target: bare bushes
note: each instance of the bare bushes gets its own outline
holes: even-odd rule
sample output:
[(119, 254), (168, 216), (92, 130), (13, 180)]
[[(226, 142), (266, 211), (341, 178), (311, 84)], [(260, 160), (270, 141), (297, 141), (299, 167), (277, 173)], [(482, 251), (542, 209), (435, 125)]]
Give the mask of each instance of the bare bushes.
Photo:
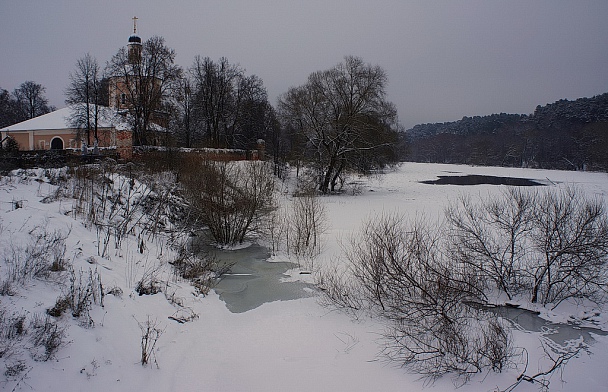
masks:
[(178, 276), (191, 282), (199, 294), (207, 295), (209, 291), (215, 284), (217, 280), (221, 275), (229, 270), (231, 266), (221, 265), (216, 258), (204, 254), (196, 249), (187, 249), (185, 245), (180, 251), (177, 258), (171, 263), (175, 272)]
[(61, 326), (58, 322), (54, 320), (48, 315), (34, 314), (30, 327), (33, 331), (31, 338), (32, 339), (33, 347), (31, 348), (32, 356), (35, 360), (43, 361), (47, 361), (52, 358), (59, 349), (65, 344), (64, 340), (65, 336), (65, 327)]
[(149, 315), (145, 322), (137, 322), (141, 331), (141, 352), (140, 363), (144, 366), (152, 362), (153, 361), (158, 368), (158, 363), (155, 354), (155, 350), (157, 342), (164, 332), (164, 329), (159, 329), (159, 324), (157, 320), (151, 320)]
[(18, 344), (26, 335), (27, 329), (26, 316), (25, 314), (17, 313), (10, 314), (6, 309), (0, 307), (0, 359), (10, 358), (16, 352)]
[(325, 275), (321, 286), (331, 302), (350, 311), (364, 310), (387, 320), (388, 328), (385, 337), (385, 351), (388, 357), (410, 367), (414, 371), (432, 379), (447, 373), (455, 373), (463, 383), (472, 374), (491, 368), (499, 371), (506, 366), (511, 355), (506, 328), (494, 317), (467, 305), (467, 301), (483, 297), (483, 294), (463, 269), (451, 261), (441, 249), (441, 230), (421, 220), (408, 223), (399, 215), (386, 215), (375, 220), (367, 221), (359, 237), (353, 238), (345, 249), (345, 255), (349, 261), (347, 273), (355, 279), (345, 286), (331, 274)]
[(326, 215), (324, 206), (319, 199), (314, 189), (312, 192), (296, 194), (280, 208), (272, 212), (266, 223), (265, 235), (270, 241), (273, 253), (279, 250), (284, 250), (287, 254), (295, 256), (299, 262), (311, 263), (313, 259), (321, 253), (322, 247), (322, 236), (326, 228)]
[(75, 216), (84, 217), (85, 224), (95, 229), (97, 236), (97, 250), (99, 256), (106, 257), (112, 249), (120, 249), (125, 238), (129, 235), (139, 235), (140, 250), (144, 248), (144, 240), (154, 239), (159, 234), (170, 227), (176, 205), (174, 195), (175, 187), (175, 179), (173, 175), (165, 173), (148, 174), (133, 164), (120, 166), (110, 162), (99, 165), (85, 165), (73, 168), (68, 179), (59, 187), (55, 197), (68, 197), (73, 199), (73, 207), (71, 213)]
[(46, 311), (48, 315), (55, 317), (59, 317), (69, 309), (73, 317), (79, 319), (82, 326), (89, 327), (93, 326), (94, 322), (89, 313), (93, 304), (103, 306), (104, 291), (100, 276), (97, 270), (89, 269), (88, 274), (81, 270), (77, 273), (70, 267), (69, 276), (70, 284), (67, 292), (58, 298), (54, 306)]
[(531, 301), (546, 304), (552, 303), (556, 305), (567, 298), (586, 298), (600, 303), (606, 300), (608, 280), (608, 217), (605, 204), (597, 199), (587, 199), (577, 188), (568, 188), (558, 193), (546, 193), (541, 195), (533, 216), (534, 229), (531, 234), (531, 241), (538, 256), (527, 271), (527, 277), (531, 284)]
[(300, 265), (303, 261), (309, 265), (321, 253), (323, 245), (322, 237), (327, 227), (327, 220), (325, 208), (319, 197), (315, 177), (308, 172), (297, 177), (296, 187), (291, 196), (287, 196), (281, 207), (274, 211), (267, 222), (266, 236), (270, 240), (273, 252), (282, 250), (296, 258)]
[(507, 323), (493, 315), (460, 305), (451, 310), (448, 316), (435, 318), (426, 316), (417, 322), (409, 317), (391, 325), (385, 334), (385, 352), (390, 359), (406, 365), (410, 371), (419, 375), (431, 382), (447, 374), (452, 374), (455, 385), (461, 385), (467, 382), (472, 375), (487, 370), (499, 372), (511, 366), (514, 353), (511, 343), (510, 327)]
[[(525, 192), (518, 188), (507, 188), (502, 197), (489, 199), (480, 204), (473, 201), (470, 197), (462, 196), (457, 204), (453, 204), (446, 209), (446, 217), (449, 224), (448, 229), (450, 236), (449, 246), (451, 251), (468, 271), (476, 276), (479, 282), (492, 283), (510, 299), (523, 288), (521, 272), (531, 257), (528, 235), (532, 229), (532, 212), (536, 202), (534, 194)], [(491, 284), (485, 288), (492, 289)]]
[(569, 187), (558, 191), (548, 191), (541, 193), (526, 192), (516, 189), (508, 189), (501, 198), (489, 198), (476, 203), (464, 197), (446, 211), (446, 217), (450, 225), (450, 249), (462, 264), (477, 276), (479, 280), (494, 283), (488, 289), (495, 288), (511, 297), (520, 294), (527, 294), (531, 302), (556, 305), (568, 298), (585, 298), (598, 302), (606, 301), (606, 288), (608, 281), (608, 217), (605, 205), (600, 200), (587, 198), (578, 188)]
[(208, 229), (215, 242), (221, 245), (232, 245), (243, 242), (246, 235), (258, 231), (260, 227), (261, 218), (273, 208), (275, 182), (272, 172), (272, 168), (263, 162), (216, 162), (190, 157), (189, 170), (184, 170), (180, 175), (180, 180), (191, 206), (196, 212), (196, 218)]
[(67, 263), (65, 258), (66, 246), (65, 241), (69, 234), (69, 230), (67, 233), (57, 230), (51, 232), (40, 226), (38, 226), (29, 231), (29, 240), (24, 247), (13, 244), (8, 245), (3, 251), (1, 256), (6, 267), (4, 275), (4, 279), (0, 284), (0, 295), (12, 295), (15, 291), (15, 284), (22, 285), (33, 278), (45, 277), (51, 272), (58, 272), (66, 269)]
[(458, 381), (466, 381), (470, 375), (488, 369), (499, 371), (509, 365), (513, 354), (507, 327), (498, 318), (471, 304), (486, 302), (498, 293), (506, 293), (508, 297), (527, 296), (531, 302), (555, 306), (569, 298), (605, 302), (608, 279), (608, 221), (604, 204), (598, 200), (588, 198), (574, 187), (538, 193), (509, 189), (502, 196), (492, 197), (475, 202), (465, 196), (447, 209), (445, 223), (438, 224), (420, 219), (410, 222), (394, 214), (385, 215), (367, 222), (360, 233), (343, 248), (347, 262), (346, 271), (335, 269), (321, 274), (320, 285), (329, 303), (354, 314), (362, 311), (385, 318), (389, 326), (385, 338), (387, 356), (432, 379), (447, 373), (456, 374)]
[(325, 229), (326, 223), (326, 218), (324, 206), (319, 200), (316, 193), (306, 193), (293, 198), (292, 203), (292, 208), (287, 220), (288, 222), (286, 234), (286, 241), (288, 254), (292, 252), (298, 257), (313, 257), (317, 255), (321, 252), (321, 236)]
[(31, 357), (37, 361), (46, 361), (54, 357), (58, 350), (65, 345), (65, 327), (49, 316), (44, 314), (36, 313), (30, 315), (23, 313), (10, 313), (4, 308), (0, 308), (0, 357), (7, 366), (6, 377), (14, 377), (25, 370), (25, 364), (22, 356), (24, 352), (29, 352)]

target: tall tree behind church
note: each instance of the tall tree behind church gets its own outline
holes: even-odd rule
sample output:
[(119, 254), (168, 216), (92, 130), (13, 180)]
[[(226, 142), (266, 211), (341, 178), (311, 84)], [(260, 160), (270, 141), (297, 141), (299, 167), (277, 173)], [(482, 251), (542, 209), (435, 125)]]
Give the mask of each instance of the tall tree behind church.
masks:
[(265, 138), (267, 133), (267, 118), (270, 114), (266, 90), (261, 79), (254, 75), (246, 76), (244, 70), (237, 65), (230, 64), (226, 58), (221, 58), (217, 63), (207, 57), (197, 56), (189, 71), (193, 81), (193, 120), (196, 124), (196, 128), (202, 131), (203, 144), (217, 148), (222, 147), (250, 149), (256, 140)]
[(22, 118), (26, 120), (51, 112), (54, 108), (48, 105), (48, 100), (44, 95), (46, 88), (40, 84), (33, 81), (25, 81), (18, 88), (14, 90), (13, 95), (15, 96)]
[(167, 46), (163, 37), (153, 36), (141, 45), (141, 50), (134, 59), (133, 53), (124, 47), (120, 48), (107, 65), (107, 73), (114, 82), (113, 87), (119, 86), (119, 96), (125, 111), (129, 113), (128, 120), (133, 130), (134, 144), (146, 145), (151, 141), (149, 135), (154, 123), (166, 127), (167, 115), (163, 110), (165, 102), (170, 100), (181, 76), (182, 70), (175, 62), (176, 52)]
[(76, 68), (69, 76), (70, 82), (64, 93), (66, 97), (65, 103), (72, 108), (70, 116), (68, 120), (74, 128), (78, 130), (76, 136), (78, 140), (83, 140), (90, 146), (97, 137), (98, 124), (100, 120), (101, 111), (100, 107), (103, 103), (103, 76), (99, 65), (96, 59), (88, 53), (77, 61)]

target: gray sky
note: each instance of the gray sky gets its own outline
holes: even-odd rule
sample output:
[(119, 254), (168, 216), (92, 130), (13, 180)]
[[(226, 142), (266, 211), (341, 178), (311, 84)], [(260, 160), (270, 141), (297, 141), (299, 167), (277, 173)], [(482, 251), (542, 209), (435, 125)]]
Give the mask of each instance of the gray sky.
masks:
[(144, 40), (153, 35), (163, 36), (168, 46), (176, 50), (178, 65), (189, 67), (198, 53), (216, 60), (223, 56), (245, 68), (248, 75), (255, 74), (263, 79), (272, 104), (290, 87), (303, 84), (310, 73), (332, 67), (350, 54), (385, 69), (389, 77), (388, 99), (396, 104), (401, 121), (407, 129), (418, 123), (453, 121), (463, 117), (501, 112), (530, 114), (538, 104), (550, 103), (562, 98), (573, 99), (608, 93), (608, 0), (572, 0), (301, 0), (201, 0), (147, 1), (109, 0), (98, 1), (44, 0), (0, 0), (0, 87), (11, 91), (27, 79), (43, 84), (51, 104), (60, 108), (65, 106), (63, 92), (77, 60), (89, 52), (103, 65), (125, 44), (132, 31), (132, 16), (138, 16), (138, 33)]

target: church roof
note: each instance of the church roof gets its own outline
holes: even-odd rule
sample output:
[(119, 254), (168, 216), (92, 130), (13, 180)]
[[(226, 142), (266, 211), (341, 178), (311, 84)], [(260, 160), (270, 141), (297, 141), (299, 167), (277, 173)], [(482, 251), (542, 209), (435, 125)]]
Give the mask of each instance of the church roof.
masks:
[(129, 44), (136, 43), (141, 44), (142, 40), (141, 39), (138, 35), (134, 34), (130, 36), (128, 40)]
[[(71, 129), (75, 128), (70, 123), (69, 118), (72, 113), (72, 106), (54, 111), (50, 113), (43, 115), (0, 129), (1, 132), (43, 130), (54, 130)], [(101, 115), (98, 124), (98, 128), (109, 128), (114, 127), (120, 130), (130, 129), (122, 118), (116, 114), (115, 110), (105, 107), (100, 107), (101, 111)]]

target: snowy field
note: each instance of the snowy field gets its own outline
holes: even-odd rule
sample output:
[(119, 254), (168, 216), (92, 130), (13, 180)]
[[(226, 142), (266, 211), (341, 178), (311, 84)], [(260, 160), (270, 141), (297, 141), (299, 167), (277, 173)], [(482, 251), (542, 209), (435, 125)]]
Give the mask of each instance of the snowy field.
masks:
[[(396, 364), (387, 362), (379, 352), (383, 324), (373, 319), (351, 320), (347, 315), (322, 307), (317, 297), (302, 293), (304, 298), (268, 303), (243, 313), (231, 313), (213, 290), (206, 296), (197, 296), (188, 283), (171, 279), (161, 294), (138, 296), (133, 285), (151, 265), (164, 263), (171, 258), (171, 252), (161, 240), (148, 242), (143, 250), (134, 236), (124, 240), (121, 249), (99, 258), (98, 235), (71, 214), (72, 202), (62, 198), (50, 201), (44, 198), (54, 193), (55, 187), (41, 176), (27, 181), (4, 177), (0, 181), (0, 273), (7, 274), (5, 262), (16, 249), (30, 241), (32, 229), (68, 233), (65, 255), (77, 271), (97, 270), (105, 288), (122, 289), (122, 295), (105, 295), (103, 306), (93, 306), (90, 313), (94, 326), (85, 327), (65, 313), (59, 322), (66, 327), (64, 343), (49, 361), (34, 361), (31, 345), (23, 341), (8, 357), (0, 358), (0, 388), (7, 391), (388, 391), (452, 391), (456, 387), (449, 376), (428, 385)], [(362, 221), (385, 212), (397, 212), (414, 216), (423, 214), (431, 219), (440, 219), (446, 205), (464, 193), (482, 196), (499, 193), (504, 186), (488, 185), (462, 186), (421, 184), (438, 176), (474, 174), (534, 179), (551, 187), (580, 186), (587, 195), (608, 199), (608, 174), (407, 163), (381, 177), (357, 180), (357, 193), (322, 197), (328, 219), (323, 251), (314, 264), (320, 268), (339, 259), (341, 242), (358, 230)], [(608, 391), (608, 336), (595, 335), (595, 342), (550, 377), (550, 391)], [(9, 295), (0, 296), (3, 309), (30, 317), (52, 307), (65, 288), (59, 280), (31, 278)], [(520, 368), (475, 375), (460, 391), (490, 391), (508, 388), (524, 370)], [(525, 347), (529, 355), (528, 374), (542, 371), (547, 365), (537, 332), (514, 331), (515, 347)], [(163, 332), (156, 345), (152, 362), (145, 367), (140, 364), (141, 323), (152, 319)], [(608, 331), (608, 309), (581, 308), (565, 303), (552, 312), (544, 311), (544, 316), (559, 321), (588, 312), (596, 312), (596, 326)], [(191, 321), (179, 324), (172, 319), (179, 312), (198, 315)], [(516, 391), (538, 391), (538, 385), (521, 383)], [(5, 370), (20, 364), (23, 370), (16, 375), (7, 375)], [(304, 276), (296, 269), (291, 271), (292, 280)], [(278, 255), (275, 260), (285, 260), (288, 256)]]

